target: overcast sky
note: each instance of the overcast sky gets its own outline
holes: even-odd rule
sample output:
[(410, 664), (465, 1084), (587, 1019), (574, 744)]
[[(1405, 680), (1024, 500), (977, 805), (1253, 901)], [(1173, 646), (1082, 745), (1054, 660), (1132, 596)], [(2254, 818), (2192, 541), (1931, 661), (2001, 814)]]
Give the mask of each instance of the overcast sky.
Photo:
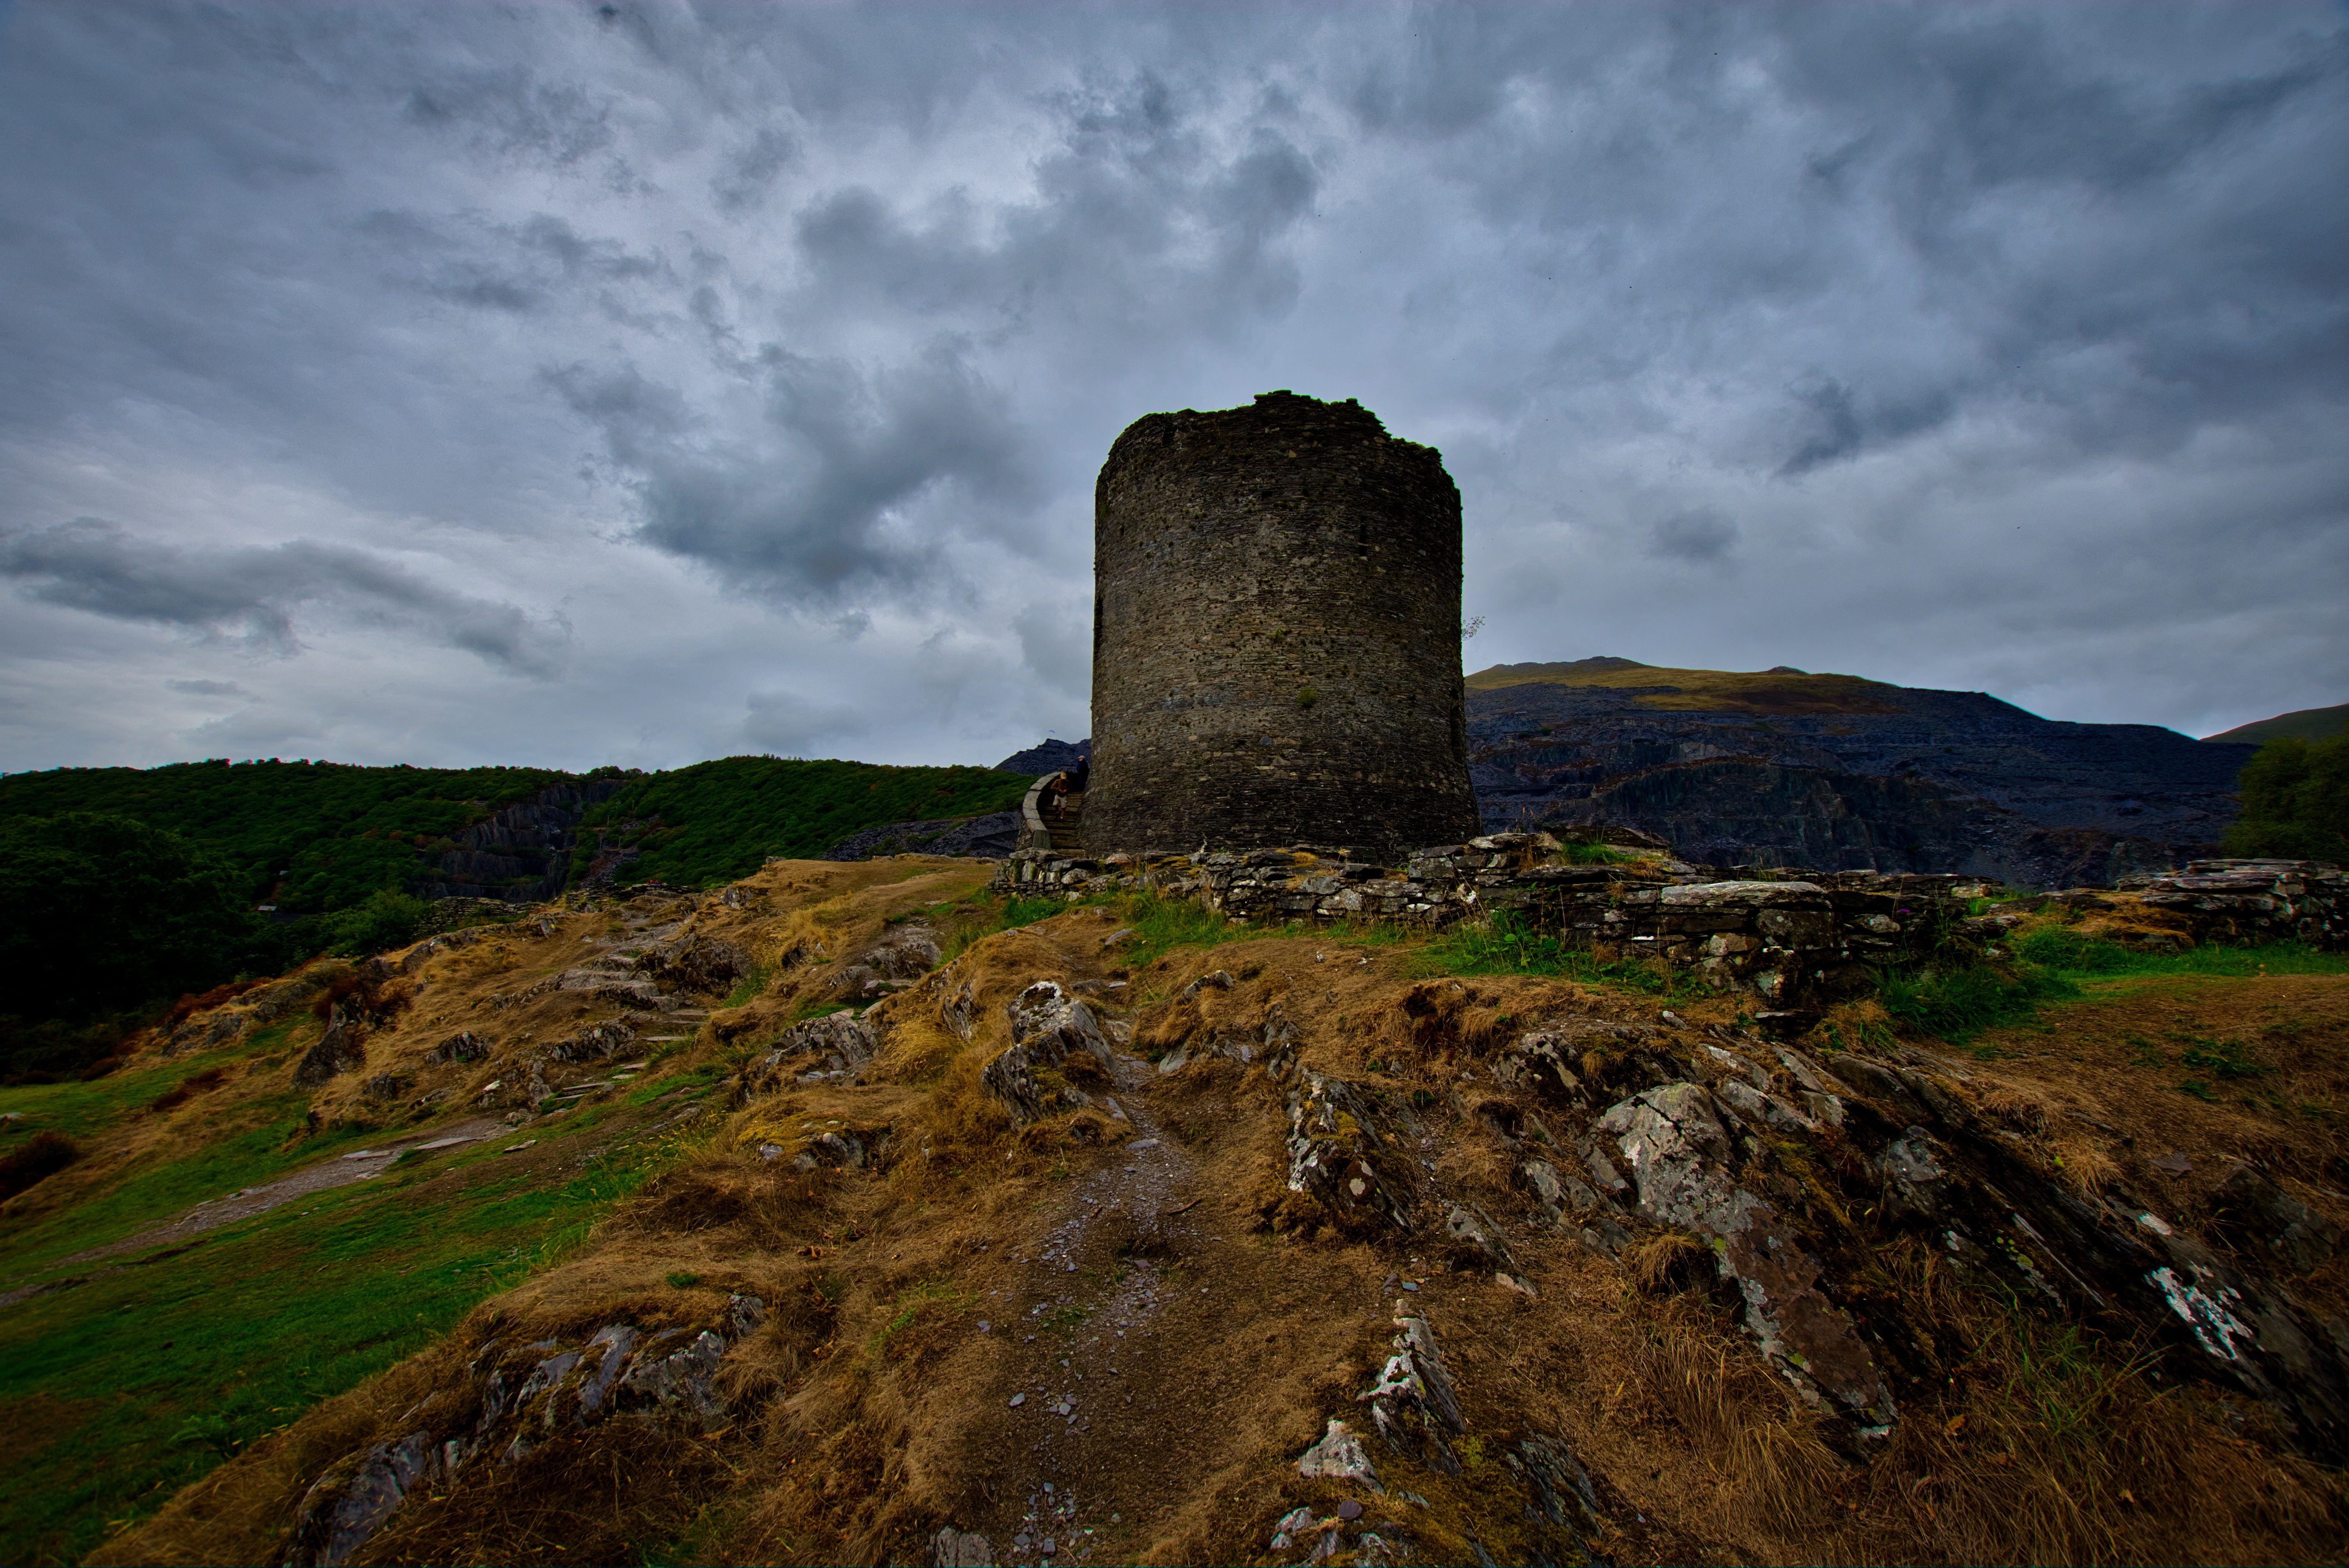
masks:
[(1087, 724), (1092, 480), (1116, 432), (1149, 410), (1232, 406), (1271, 387), (1364, 402), (1398, 435), (1440, 447), (1466, 507), (1466, 665), (1591, 655), (1739, 670), (1785, 665), (1995, 694), (2053, 717), (2167, 724), (2197, 735), (2349, 695), (2349, 61), (2340, 5), (1265, 5), (434, 4), (196, 5), (22, 0), (0, 11), (0, 768), (278, 756), (370, 762), (671, 766), (740, 752), (981, 764)]

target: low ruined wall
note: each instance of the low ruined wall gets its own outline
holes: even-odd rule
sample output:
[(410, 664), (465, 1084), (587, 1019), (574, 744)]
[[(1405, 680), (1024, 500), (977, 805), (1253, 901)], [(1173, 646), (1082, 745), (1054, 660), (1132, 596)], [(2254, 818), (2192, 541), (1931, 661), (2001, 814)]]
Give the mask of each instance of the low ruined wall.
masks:
[(2233, 859), (2192, 861), (2184, 872), (2126, 877), (2117, 883), (2118, 892), (2134, 892), (2143, 906), (2175, 913), (2194, 928), (2198, 940), (2264, 941), (2296, 938), (2323, 948), (2336, 949), (2349, 944), (2349, 877), (2338, 867), (2317, 861)]
[(1438, 928), (1505, 910), (1580, 945), (1609, 947), (1697, 971), (1713, 985), (1751, 991), (1774, 1006), (1791, 1006), (1863, 987), (1869, 965), (1924, 955), (1964, 916), (1963, 900), (1984, 891), (1974, 878), (1842, 872), (1809, 880), (1721, 882), (1670, 859), (1592, 866), (1553, 864), (1559, 842), (1547, 834), (1512, 832), (1416, 852), (1397, 875), (1389, 868), (1308, 849), (1099, 860), (1033, 850), (1017, 852), (995, 880), (1000, 892), (1073, 895), (1141, 888), (1192, 898), (1235, 919), (1330, 921), (1363, 917)]

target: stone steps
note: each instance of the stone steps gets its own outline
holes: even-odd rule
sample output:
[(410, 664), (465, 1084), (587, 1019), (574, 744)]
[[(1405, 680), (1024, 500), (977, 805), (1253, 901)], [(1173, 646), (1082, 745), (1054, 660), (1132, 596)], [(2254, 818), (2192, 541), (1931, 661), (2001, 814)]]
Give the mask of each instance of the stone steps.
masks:
[(1074, 851), (1081, 847), (1081, 827), (1084, 795), (1079, 792), (1067, 797), (1068, 807), (1065, 818), (1057, 817), (1048, 806), (1042, 810), (1042, 817), (1052, 841), (1051, 848), (1057, 851)]

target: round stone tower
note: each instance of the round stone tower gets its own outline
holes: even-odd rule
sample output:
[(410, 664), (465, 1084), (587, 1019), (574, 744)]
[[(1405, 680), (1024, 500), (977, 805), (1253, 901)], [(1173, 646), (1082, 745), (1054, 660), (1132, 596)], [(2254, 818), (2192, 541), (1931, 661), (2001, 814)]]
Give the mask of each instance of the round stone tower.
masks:
[(1461, 503), (1437, 450), (1389, 437), (1378, 418), (1351, 400), (1331, 404), (1278, 390), (1237, 409), (1149, 414), (1115, 441), (1097, 481), (1092, 769), (1081, 832), (1092, 854), (1315, 844), (1382, 856), (1402, 848), (1457, 842), (1480, 830), (1467, 766), (1460, 649)]

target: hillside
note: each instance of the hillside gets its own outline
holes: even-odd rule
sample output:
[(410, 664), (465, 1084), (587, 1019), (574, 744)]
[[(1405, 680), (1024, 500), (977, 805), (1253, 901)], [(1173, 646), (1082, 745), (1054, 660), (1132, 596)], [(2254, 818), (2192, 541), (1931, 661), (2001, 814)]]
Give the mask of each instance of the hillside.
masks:
[(1046, 901), (1009, 898), (969, 861), (913, 857), (859, 864), (779, 861), (716, 893), (573, 898), (523, 923), (282, 981), (195, 1015), (100, 1083), (0, 1090), (11, 1154), (41, 1131), (73, 1139), (82, 1156), (0, 1207), (0, 1393), (16, 1416), (0, 1473), (0, 1557), (11, 1562), (570, 1563), (2327, 1561), (2343, 1537), (2349, 1368), (2317, 1326), (2349, 1311), (2341, 1236), (2349, 964), (2294, 944), (2229, 949), (2151, 892), (2007, 911), (1962, 941), (1930, 972), (1758, 1033), (1751, 995), (1506, 929), (1235, 924), (1194, 903), (1093, 882)]
[(898, 767), (854, 762), (738, 757), (643, 775), (607, 768), (584, 776), (525, 768), (445, 769), (275, 761), (191, 763), (149, 769), (65, 769), (0, 776), (0, 818), (88, 811), (119, 814), (178, 832), (234, 862), (249, 878), (254, 899), (290, 913), (345, 910), (386, 887), (433, 897), (546, 898), (598, 862), (624, 865), (618, 878), (697, 886), (742, 874), (769, 855), (812, 856), (859, 830), (908, 818), (972, 816), (1014, 807), (1030, 779), (977, 767)]
[(1981, 693), (1943, 692), (1783, 668), (1752, 673), (1668, 669), (1609, 657), (1569, 664), (1500, 665), (1466, 677), (1473, 776), (1488, 828), (1529, 821), (1614, 822), (1662, 835), (1686, 858), (1705, 862), (1978, 874), (2038, 888), (2097, 882), (2211, 853), (2236, 811), (2235, 779), (2255, 747), (2194, 740), (2158, 727), (2052, 722)]
[[(200, 763), (150, 769), (68, 769), (0, 777), (0, 952), (11, 961), (0, 975), (0, 1078), (69, 1077), (106, 1059), (126, 1030), (150, 1021), (181, 992), (201, 993), (307, 954), (346, 950), (550, 898), (592, 872), (620, 882), (699, 886), (740, 875), (771, 856), (813, 856), (864, 830), (913, 817), (965, 818), (1016, 805), (1028, 779), (980, 768), (916, 768), (747, 757), (647, 776), (608, 769), (576, 777), (534, 769), (421, 769), (305, 762)], [(157, 880), (147, 861), (171, 863), (175, 879)], [(487, 901), (429, 907), (416, 898)], [(73, 938), (76, 922), (104, 926)]]
[(2277, 738), (2325, 739), (2349, 729), (2349, 703), (2323, 708), (2297, 710), (2245, 725), (2204, 738), (2212, 743), (2243, 743), (2259, 744)]
[(574, 859), (574, 875), (583, 875), (601, 861), (623, 885), (654, 880), (691, 888), (745, 875), (769, 857), (813, 858), (861, 830), (912, 820), (967, 817), (1014, 810), (1033, 780), (1029, 775), (978, 767), (895, 767), (844, 761), (739, 757), (645, 776), (586, 812), (582, 824), (598, 841), (582, 845)]
[(0, 776), (0, 818), (83, 811), (122, 815), (180, 833), (233, 861), (247, 877), (253, 898), (289, 912), (320, 913), (350, 907), (378, 889), (423, 883), (439, 858), (460, 849), (456, 836), (549, 788), (570, 780), (568, 774), (527, 768), (440, 769), (267, 760), (235, 763), (219, 760), (148, 768), (61, 769)]

